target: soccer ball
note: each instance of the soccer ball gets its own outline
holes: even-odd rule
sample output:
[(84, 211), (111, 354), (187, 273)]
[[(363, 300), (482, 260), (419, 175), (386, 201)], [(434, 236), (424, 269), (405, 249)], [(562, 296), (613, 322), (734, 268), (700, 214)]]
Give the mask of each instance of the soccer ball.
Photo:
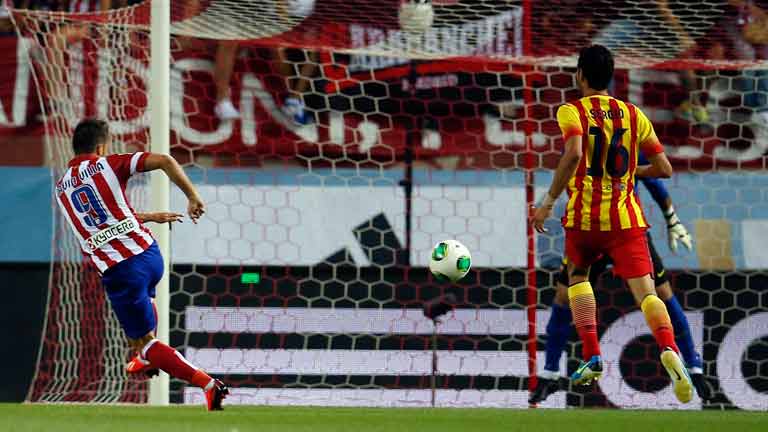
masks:
[(306, 18), (313, 13), (315, 5), (316, 0), (288, 0), (287, 3), (289, 13), (293, 18), (297, 18), (302, 19)]
[(434, 10), (430, 0), (405, 0), (401, 2), (398, 15), (400, 27), (403, 30), (410, 33), (423, 33), (431, 28), (434, 20)]
[(456, 240), (443, 240), (434, 246), (432, 251), (429, 264), (429, 267), (434, 276), (440, 280), (448, 280), (455, 282), (464, 277), (468, 272), (471, 266), (471, 255), (468, 249), (463, 244)]

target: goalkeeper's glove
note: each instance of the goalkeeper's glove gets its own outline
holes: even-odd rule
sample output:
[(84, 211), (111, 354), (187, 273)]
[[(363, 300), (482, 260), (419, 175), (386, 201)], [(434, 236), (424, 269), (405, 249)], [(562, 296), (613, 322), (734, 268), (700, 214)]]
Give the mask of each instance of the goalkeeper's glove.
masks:
[(688, 231), (677, 216), (673, 206), (671, 206), (663, 212), (667, 223), (668, 239), (669, 247), (673, 253), (677, 253), (678, 243), (677, 245), (678, 240), (690, 251), (692, 248), (692, 239)]

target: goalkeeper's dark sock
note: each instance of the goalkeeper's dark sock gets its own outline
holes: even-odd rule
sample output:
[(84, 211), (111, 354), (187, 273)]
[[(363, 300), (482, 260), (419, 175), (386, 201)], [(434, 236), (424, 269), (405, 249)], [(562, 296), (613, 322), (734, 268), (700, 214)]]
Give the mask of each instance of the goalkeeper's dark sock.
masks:
[(561, 357), (571, 331), (572, 315), (569, 307), (555, 303), (552, 305), (550, 318), (546, 328), (547, 339), (545, 347), (545, 370), (555, 372), (559, 371), (559, 365)]
[(684, 312), (678, 300), (674, 296), (664, 302), (666, 306), (674, 331), (676, 342), (687, 367), (701, 369), (703, 365), (700, 355), (696, 352), (689, 324)]
[(176, 350), (154, 338), (142, 350), (142, 356), (146, 359), (150, 361), (152, 365), (166, 372), (171, 376), (184, 380), (195, 386), (205, 389), (213, 385), (213, 379), (203, 371), (197, 368), (189, 362)]
[(671, 321), (665, 305), (657, 296), (652, 294), (645, 297), (642, 301), (640, 306), (646, 320), (648, 326), (651, 330), (654, 337), (661, 351), (668, 347), (679, 353), (680, 351), (675, 342), (675, 337)]
[(573, 317), (573, 321), (582, 342), (582, 357), (587, 361), (593, 356), (600, 355), (600, 349), (597, 336), (596, 315), (596, 302), (591, 284), (587, 281), (571, 285), (568, 290), (569, 302)]

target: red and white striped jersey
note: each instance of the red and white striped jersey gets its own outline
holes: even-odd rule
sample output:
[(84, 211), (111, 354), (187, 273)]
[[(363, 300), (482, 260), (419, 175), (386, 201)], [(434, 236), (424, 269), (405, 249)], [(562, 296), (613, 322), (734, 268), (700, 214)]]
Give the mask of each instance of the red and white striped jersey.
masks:
[(58, 205), (80, 243), (83, 254), (95, 264), (102, 273), (119, 262), (141, 253), (152, 245), (154, 240), (147, 228), (138, 221), (125, 193), (127, 182), (132, 175), (144, 170), (144, 164), (149, 153), (139, 152), (131, 154), (117, 154), (104, 157), (100, 157), (94, 154), (81, 155), (69, 161), (69, 168), (56, 184), (55, 192)]

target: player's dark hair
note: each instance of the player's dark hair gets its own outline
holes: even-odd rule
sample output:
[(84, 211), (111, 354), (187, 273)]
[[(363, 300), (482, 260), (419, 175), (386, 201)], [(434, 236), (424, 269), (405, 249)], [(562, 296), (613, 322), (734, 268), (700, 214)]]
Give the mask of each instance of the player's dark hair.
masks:
[(581, 69), (583, 77), (587, 80), (589, 87), (595, 90), (605, 90), (613, 77), (614, 69), (614, 60), (612, 54), (605, 46), (599, 45), (593, 45), (581, 49), (578, 61), (577, 68)]
[(109, 130), (107, 121), (95, 119), (84, 119), (78, 123), (73, 133), (72, 142), (74, 153), (77, 154), (94, 153), (98, 145), (105, 142), (108, 138)]

